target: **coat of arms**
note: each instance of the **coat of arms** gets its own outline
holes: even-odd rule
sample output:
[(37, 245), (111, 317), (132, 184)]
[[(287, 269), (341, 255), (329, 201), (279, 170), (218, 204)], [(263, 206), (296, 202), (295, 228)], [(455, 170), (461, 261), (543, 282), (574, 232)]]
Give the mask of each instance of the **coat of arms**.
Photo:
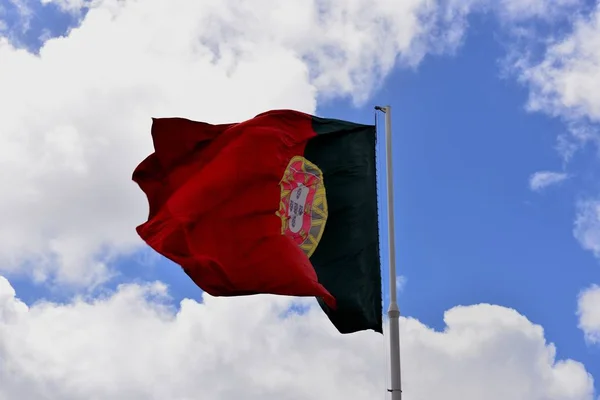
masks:
[(328, 214), (325, 188), (321, 170), (315, 165), (301, 156), (295, 156), (290, 160), (280, 184), (281, 188), (281, 197), (279, 210), (276, 214), (282, 219), (282, 234), (287, 235), (298, 244), (305, 254), (310, 257), (315, 251), (323, 233)]

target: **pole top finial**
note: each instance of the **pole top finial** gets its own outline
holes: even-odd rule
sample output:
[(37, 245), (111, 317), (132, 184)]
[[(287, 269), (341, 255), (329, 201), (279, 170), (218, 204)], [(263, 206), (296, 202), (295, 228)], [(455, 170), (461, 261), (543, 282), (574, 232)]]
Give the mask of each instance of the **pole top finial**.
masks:
[(389, 110), (390, 106), (376, 106), (373, 108), (377, 111), (380, 111), (384, 113), (388, 113), (386, 112)]

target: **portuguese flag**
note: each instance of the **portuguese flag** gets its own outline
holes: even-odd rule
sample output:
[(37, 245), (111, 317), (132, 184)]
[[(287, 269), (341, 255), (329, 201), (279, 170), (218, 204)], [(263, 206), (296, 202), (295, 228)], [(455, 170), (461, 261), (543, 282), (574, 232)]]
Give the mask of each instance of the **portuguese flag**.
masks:
[(335, 327), (343, 334), (370, 329), (382, 333), (382, 305), (375, 154), (376, 136), (375, 126), (321, 118), (291, 110), (275, 110), (264, 113), (244, 122), (216, 125), (179, 118), (154, 118), (151, 130), (155, 151), (134, 170), (133, 179), (148, 197), (149, 220), (136, 228), (140, 237), (156, 251), (179, 265), (201, 289), (213, 296), (233, 296), (265, 293), (296, 296), (314, 296)]

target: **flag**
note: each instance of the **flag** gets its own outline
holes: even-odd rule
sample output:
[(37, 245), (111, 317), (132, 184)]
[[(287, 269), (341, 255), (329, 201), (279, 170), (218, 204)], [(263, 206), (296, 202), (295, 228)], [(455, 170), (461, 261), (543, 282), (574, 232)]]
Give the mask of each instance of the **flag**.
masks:
[(382, 306), (375, 155), (376, 133), (374, 126), (318, 117), (291, 110), (272, 110), (244, 122), (216, 125), (179, 118), (154, 118), (151, 131), (155, 151), (137, 166), (132, 177), (147, 196), (149, 207), (149, 220), (137, 227), (138, 234), (154, 250), (181, 266), (187, 275), (203, 290), (213, 296), (234, 296), (264, 293), (297, 296), (314, 296), (335, 327), (343, 334), (370, 329), (382, 333)]

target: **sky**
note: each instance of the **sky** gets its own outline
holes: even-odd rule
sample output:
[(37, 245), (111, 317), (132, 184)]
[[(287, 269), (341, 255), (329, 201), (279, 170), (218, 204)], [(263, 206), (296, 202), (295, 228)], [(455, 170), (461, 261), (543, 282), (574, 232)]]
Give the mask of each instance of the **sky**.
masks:
[[(179, 116), (214, 123), (240, 121), (270, 109), (291, 108), (323, 116), (373, 124), (375, 104), (392, 106), (394, 202), (401, 331), (402, 380), (405, 399), (492, 400), (599, 400), (600, 391), (600, 2), (581, 0), (292, 0), (285, 2), (230, 0), (0, 0), (0, 290), (0, 400), (207, 399), (386, 399), (389, 382), (387, 337), (373, 332), (339, 335), (313, 299), (261, 295), (235, 298), (215, 298), (202, 293), (178, 267), (149, 250), (134, 231), (147, 217), (147, 200), (131, 179), (133, 168), (153, 150), (150, 135), (151, 117)], [(381, 218), (384, 286), (387, 291), (387, 220)], [(382, 115), (378, 116), (379, 152), (384, 149)], [(387, 174), (380, 156), (380, 184)]]

